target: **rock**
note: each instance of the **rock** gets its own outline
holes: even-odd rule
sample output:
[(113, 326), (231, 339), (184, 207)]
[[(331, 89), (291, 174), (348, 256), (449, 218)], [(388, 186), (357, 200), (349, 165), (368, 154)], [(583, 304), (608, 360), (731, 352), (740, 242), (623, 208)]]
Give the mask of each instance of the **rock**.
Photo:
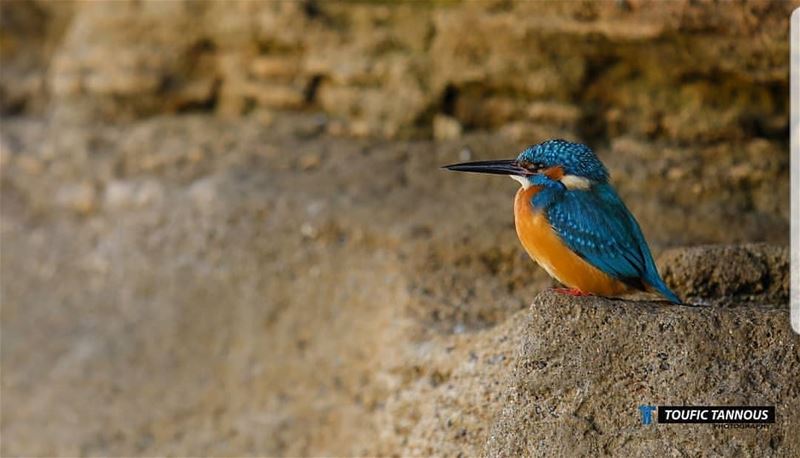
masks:
[(62, 207), (73, 211), (80, 214), (87, 214), (93, 211), (96, 205), (96, 193), (94, 188), (91, 183), (83, 182), (84, 183), (68, 184), (60, 187), (55, 196), (55, 200), (58, 205)]
[(306, 170), (311, 170), (315, 169), (319, 167), (321, 163), (321, 158), (319, 154), (312, 153), (308, 153), (300, 157), (299, 161), (299, 165), (301, 169)]
[[(573, 299), (547, 292), (534, 301), (524, 339), (496, 418), (487, 437), (486, 456), (584, 456), (609, 455), (640, 456), (757, 454), (792, 457), (800, 453), (800, 436), (794, 433), (800, 426), (800, 420), (793, 414), (800, 406), (796, 375), (800, 369), (800, 337), (790, 331), (786, 309), (742, 307), (726, 308), (695, 308), (643, 302), (624, 302), (595, 298)], [(704, 425), (641, 425), (639, 405), (775, 405), (777, 422), (767, 430), (735, 431)]]
[(109, 183), (106, 187), (104, 198), (104, 205), (108, 208), (112, 210), (128, 209), (160, 204), (164, 199), (164, 191), (160, 183), (153, 180), (149, 180), (138, 182), (116, 180)]
[(16, 162), (19, 167), (24, 173), (32, 175), (37, 175), (41, 174), (44, 168), (44, 163), (38, 158), (28, 154), (22, 154), (17, 156)]
[(197, 25), (197, 15), (204, 7), (192, 11), (180, 2), (144, 5), (125, 0), (112, 9), (107, 5), (92, 3), (78, 5), (55, 52), (48, 70), (47, 85), (59, 102), (54, 112), (75, 117), (79, 113), (88, 120), (103, 119), (124, 119), (151, 115), (161, 111), (173, 111), (186, 106), (207, 104), (215, 95), (209, 89), (213, 83), (213, 47)]
[[(427, 131), (435, 115), (452, 116), (466, 129), (495, 129), (522, 118), (553, 127), (579, 127), (584, 139), (603, 141), (622, 135), (669, 140), (673, 144), (743, 141), (755, 134), (779, 143), (788, 127), (788, 21), (792, 3), (776, 0), (730, 7), (722, 14), (710, 4), (681, 0), (660, 8), (647, 8), (635, 2), (612, 2), (588, 8), (581, 4), (511, 3), (499, 6), (491, 2), (453, 5), (314, 3), (314, 7), (266, 2), (227, 7), (224, 3), (180, 1), (150, 4), (127, 1), (115, 9), (98, 3), (9, 2), (4, 4), (3, 52), (8, 61), (0, 78), (0, 108), (7, 113), (40, 112), (48, 107), (60, 117), (94, 120), (122, 120), (185, 110), (204, 110), (237, 117), (250, 113), (253, 103), (269, 109), (300, 110), (316, 105), (330, 115), (357, 124), (353, 134), (392, 137)], [(754, 30), (761, 30), (760, 40), (749, 40)]]
[[(798, 337), (787, 330), (789, 191), (788, 119), (789, 15), (796, 3), (772, 0), (724, 5), (686, 0), (654, 5), (637, 0), (609, 2), (220, 2), (174, 1), (62, 2), (0, 1), (0, 150), (0, 278), (2, 282), (2, 456), (355, 456), (602, 455), (798, 455)], [(515, 237), (510, 203), (517, 184), (503, 178), (444, 173), (441, 164), (512, 157), (525, 145), (555, 137), (582, 140), (597, 151), (656, 254), (667, 282), (701, 309), (647, 302), (563, 297), (544, 292), (553, 281), (526, 256)], [(767, 431), (639, 425), (637, 406), (644, 403), (775, 403), (779, 422)], [(739, 244), (748, 239), (771, 245)]]
[(45, 73), (53, 58), (54, 52), (63, 37), (65, 29), (73, 17), (74, 3), (68, 2), (43, 3), (30, 1), (0, 2), (0, 14), (3, 24), (0, 30), (0, 51), (3, 55), (2, 70), (0, 74), (0, 111), (3, 115), (28, 113), (39, 114), (45, 112), (48, 104), (48, 97), (45, 93), (46, 83)]
[(443, 115), (435, 115), (433, 122), (433, 135), (436, 140), (452, 140), (461, 137), (462, 131), (462, 125), (454, 118)]
[(526, 112), (527, 117), (534, 122), (545, 123), (549, 123), (567, 127), (575, 125), (580, 118), (581, 114), (581, 110), (577, 107), (573, 105), (549, 102), (534, 102), (527, 107)]
[[(688, 455), (693, 445), (680, 441), (688, 429), (641, 430), (636, 407), (645, 402), (738, 402), (748, 400), (776, 404), (780, 422), (767, 431), (692, 430), (692, 439), (715, 439), (708, 447), (720, 454), (743, 446), (774, 447), (773, 455), (797, 454), (791, 429), (798, 393), (786, 375), (797, 372), (797, 337), (779, 326), (788, 324), (783, 295), (789, 193), (775, 193), (788, 179), (785, 152), (769, 141), (735, 145), (691, 145), (679, 148), (628, 136), (598, 150), (626, 202), (638, 218), (654, 252), (702, 241), (730, 245), (746, 239), (768, 240), (772, 245), (703, 247), (664, 253), (659, 263), (671, 286), (714, 307), (682, 308), (661, 303), (538, 295), (554, 283), (524, 253), (515, 237), (511, 204), (517, 185), (507, 178), (446, 173), (439, 166), (456, 161), (511, 157), (529, 138), (516, 142), (497, 132), (466, 132), (453, 143), (332, 137), (326, 116), (275, 111), (268, 129), (255, 115), (233, 120), (202, 114), (165, 115), (132, 123), (83, 125), (14, 117), (4, 120), (2, 142), (13, 150), (1, 172), (0, 238), (3, 315), (3, 455), (106, 455), (426, 456), (499, 454), (542, 443), (556, 451), (642, 451), (653, 441), (664, 452), (663, 437)], [(20, 156), (39, 157), (45, 166), (36, 174), (19, 173)], [(732, 180), (729, 169), (757, 157), (749, 173)], [(703, 183), (703, 193), (686, 197), (688, 183)], [(552, 408), (560, 417), (533, 425)], [(672, 167), (683, 168), (681, 177), (666, 177)], [(93, 209), (78, 219), (61, 209), (77, 212)], [(592, 431), (590, 412), (602, 434)], [(364, 130), (382, 127), (365, 121)]]
[(196, 180), (189, 186), (187, 192), (191, 199), (191, 200), (196, 207), (205, 210), (209, 210), (221, 203), (220, 198), (220, 181), (215, 177), (207, 177)]
[(434, 340), (424, 353), (411, 354), (410, 367), (420, 372), (387, 399), (385, 411), (376, 415), (382, 430), (396, 430), (399, 434), (388, 435), (374, 454), (383, 455), (394, 453), (405, 456), (479, 456), (483, 454), (490, 427), (502, 396), (506, 381), (514, 369), (517, 355), (528, 328), (529, 313), (523, 310), (497, 327), (479, 332), (459, 334)]
[(299, 68), (297, 59), (293, 57), (273, 56), (260, 56), (253, 59), (250, 64), (250, 70), (253, 75), (260, 78), (290, 78), (298, 74)]
[(699, 302), (739, 304), (744, 301), (782, 306), (789, 301), (789, 251), (786, 247), (761, 244), (744, 244), (724, 246), (703, 246), (666, 251), (659, 260), (664, 267), (662, 273), (665, 280), (685, 297), (698, 299)]
[(13, 154), (8, 148), (6, 148), (4, 144), (0, 143), (0, 169), (4, 169), (6, 167), (12, 162)]
[(248, 82), (243, 90), (243, 95), (255, 101), (262, 106), (283, 109), (297, 109), (301, 107), (305, 104), (305, 98), (302, 87), (296, 87), (289, 85), (282, 85), (271, 83)]

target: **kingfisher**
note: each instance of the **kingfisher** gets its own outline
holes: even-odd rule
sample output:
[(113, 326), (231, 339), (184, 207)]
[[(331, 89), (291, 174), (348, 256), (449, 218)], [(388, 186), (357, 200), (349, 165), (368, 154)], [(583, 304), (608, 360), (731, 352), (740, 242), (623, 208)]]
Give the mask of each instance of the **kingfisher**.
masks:
[(571, 295), (617, 296), (636, 290), (657, 292), (672, 303), (681, 304), (679, 297), (665, 284), (658, 271), (649, 248), (638, 223), (609, 182), (609, 173), (593, 151), (585, 145), (556, 138), (527, 147), (515, 159), (469, 162), (449, 165), (442, 167), (454, 171), (507, 175), (521, 184), (514, 201), (515, 226), (519, 240), (531, 258), (552, 277), (568, 288), (558, 290)]

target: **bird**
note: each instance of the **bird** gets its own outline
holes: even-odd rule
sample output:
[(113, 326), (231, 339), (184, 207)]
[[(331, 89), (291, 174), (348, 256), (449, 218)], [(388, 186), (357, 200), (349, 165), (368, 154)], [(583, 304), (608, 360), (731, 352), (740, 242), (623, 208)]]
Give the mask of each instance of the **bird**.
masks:
[(592, 149), (585, 145), (561, 139), (554, 139), (528, 146), (515, 159), (466, 162), (442, 166), (452, 171), (507, 175), (521, 184), (514, 200), (514, 216), (516, 232), (522, 245), (532, 259), (551, 276), (567, 288), (558, 288), (559, 292), (576, 296), (591, 295), (615, 297), (638, 290), (656, 292), (673, 304), (684, 304), (681, 300), (665, 283), (658, 271), (648, 245), (637, 221), (609, 182), (609, 173)]

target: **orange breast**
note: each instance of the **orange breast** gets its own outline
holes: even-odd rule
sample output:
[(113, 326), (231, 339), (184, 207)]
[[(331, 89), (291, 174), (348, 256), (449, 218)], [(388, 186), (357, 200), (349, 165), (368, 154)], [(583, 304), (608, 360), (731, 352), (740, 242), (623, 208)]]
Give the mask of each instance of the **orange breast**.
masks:
[(544, 212), (535, 210), (530, 203), (531, 198), (540, 188), (532, 186), (527, 189), (520, 188), (516, 195), (514, 207), (516, 231), (522, 244), (530, 256), (553, 277), (568, 287), (577, 289), (584, 292), (608, 296), (622, 294), (629, 289), (625, 284), (613, 278), (591, 265), (569, 249), (559, 238), (550, 225)]

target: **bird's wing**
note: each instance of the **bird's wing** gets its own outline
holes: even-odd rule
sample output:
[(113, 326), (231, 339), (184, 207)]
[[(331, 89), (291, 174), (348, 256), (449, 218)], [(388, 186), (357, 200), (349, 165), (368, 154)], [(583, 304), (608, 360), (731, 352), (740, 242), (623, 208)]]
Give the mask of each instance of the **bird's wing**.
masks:
[(591, 191), (575, 190), (565, 192), (547, 208), (547, 216), (551, 225), (562, 241), (572, 250), (588, 262), (607, 274), (633, 286), (642, 287), (642, 279), (649, 278), (650, 270), (655, 268), (650, 253), (638, 224), (609, 184), (596, 185)]

